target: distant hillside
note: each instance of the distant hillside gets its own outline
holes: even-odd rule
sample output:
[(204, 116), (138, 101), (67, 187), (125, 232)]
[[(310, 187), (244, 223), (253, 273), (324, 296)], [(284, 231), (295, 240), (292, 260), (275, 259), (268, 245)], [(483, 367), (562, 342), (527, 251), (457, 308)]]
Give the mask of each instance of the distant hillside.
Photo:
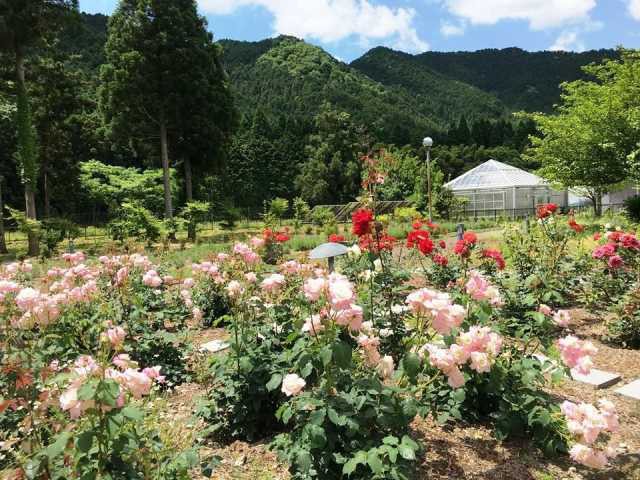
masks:
[(71, 23), (61, 35), (60, 44), (60, 48), (65, 52), (70, 54), (79, 56), (78, 63), (87, 69), (94, 70), (104, 62), (104, 47), (107, 37), (107, 29), (108, 17), (101, 14), (85, 14), (83, 13), (76, 22)]
[(424, 93), (423, 76), (431, 77), (434, 72), (475, 87), (498, 98), (509, 110), (542, 111), (550, 111), (559, 100), (559, 84), (585, 77), (580, 67), (595, 62), (599, 62), (606, 58), (617, 58), (616, 50), (601, 50), (578, 53), (570, 52), (529, 52), (516, 48), (482, 50), (474, 52), (427, 52), (415, 56), (379, 47), (368, 52), (350, 65), (386, 85), (403, 85), (416, 94)]
[(322, 49), (291, 37), (282, 37), (253, 43), (224, 40), (220, 42), (224, 49), (224, 62), (233, 86), (237, 93), (237, 103), (242, 113), (251, 116), (257, 109), (271, 117), (284, 115), (294, 120), (311, 121), (324, 102), (329, 102), (341, 109), (350, 113), (355, 120), (364, 125), (381, 140), (401, 144), (413, 142), (428, 132), (437, 132), (444, 128), (445, 122), (433, 112), (428, 112), (411, 96), (401, 89), (386, 87), (334, 58)]

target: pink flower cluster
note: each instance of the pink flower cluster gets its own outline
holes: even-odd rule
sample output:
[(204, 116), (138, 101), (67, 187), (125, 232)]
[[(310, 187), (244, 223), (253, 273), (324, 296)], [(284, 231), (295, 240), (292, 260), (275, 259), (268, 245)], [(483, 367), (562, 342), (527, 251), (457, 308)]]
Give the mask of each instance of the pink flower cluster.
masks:
[(156, 270), (151, 269), (146, 272), (143, 276), (142, 280), (145, 285), (153, 288), (157, 288), (161, 286), (163, 282), (163, 280), (158, 274)]
[(484, 275), (476, 271), (471, 271), (465, 286), (466, 291), (471, 297), (473, 299), (477, 301), (488, 301), (492, 306), (497, 307), (502, 305), (503, 301), (497, 288), (491, 285)]
[(245, 243), (238, 242), (234, 245), (233, 249), (233, 253), (239, 256), (243, 259), (246, 264), (252, 264), (259, 263), (261, 260), (260, 256), (254, 251)]
[[(77, 359), (72, 370), (73, 378), (66, 390), (61, 395), (59, 400), (62, 411), (69, 411), (71, 418), (76, 419), (90, 409), (98, 407), (94, 400), (79, 400), (78, 395), (79, 389), (89, 378), (101, 378), (115, 380), (119, 385), (120, 391), (117, 399), (116, 408), (124, 407), (126, 400), (126, 394), (130, 393), (134, 398), (139, 399), (149, 394), (154, 382), (162, 383), (165, 379), (160, 373), (160, 367), (146, 368), (142, 371), (137, 368), (137, 364), (131, 360), (127, 354), (121, 354), (114, 357), (113, 362), (117, 368), (103, 368), (90, 356), (82, 356)], [(113, 408), (107, 405), (99, 405), (100, 410), (107, 411)]]
[(200, 263), (194, 263), (191, 265), (192, 271), (195, 275), (201, 274), (213, 279), (215, 283), (223, 283), (224, 279), (220, 270), (219, 265), (210, 261), (205, 261)]
[(588, 374), (593, 366), (593, 362), (591, 357), (597, 353), (597, 349), (590, 341), (583, 341), (574, 336), (570, 335), (558, 340), (557, 344), (560, 352), (561, 359), (569, 368), (574, 369), (578, 372), (584, 374)]
[(445, 335), (449, 333), (452, 329), (460, 326), (465, 316), (465, 310), (463, 306), (453, 303), (449, 294), (424, 288), (413, 292), (407, 296), (406, 302), (413, 313), (419, 315), (425, 315), (429, 316), (433, 328), (439, 333)]
[(614, 404), (606, 399), (600, 399), (598, 403), (599, 408), (591, 404), (583, 403), (578, 404), (568, 401), (563, 402), (561, 410), (567, 422), (567, 426), (571, 434), (575, 436), (577, 441), (569, 452), (572, 459), (578, 463), (593, 468), (603, 469), (610, 459), (617, 455), (615, 444), (610, 441), (603, 448), (599, 448), (595, 445), (601, 434), (613, 433), (617, 431), (619, 426), (618, 416)]
[(638, 253), (640, 250), (640, 241), (633, 233), (626, 233), (619, 231), (610, 231), (605, 233), (605, 239), (609, 242), (595, 248), (591, 254), (594, 259), (606, 260), (608, 267), (615, 270), (621, 268), (625, 263), (623, 256), (633, 253)]
[(554, 323), (558, 326), (562, 328), (567, 328), (570, 324), (572, 320), (571, 313), (569, 310), (559, 310), (555, 311), (549, 306), (545, 304), (540, 304), (538, 308), (538, 312), (548, 317), (551, 317)]
[[(362, 325), (363, 315), (363, 309), (354, 303), (356, 299), (355, 289), (352, 283), (343, 275), (333, 272), (328, 277), (322, 276), (308, 278), (303, 285), (303, 291), (306, 298), (312, 302), (317, 302), (323, 299), (328, 303), (329, 309), (323, 309), (320, 315), (320, 320), (310, 317), (305, 324), (303, 331), (310, 332), (319, 331), (313, 327), (321, 323), (322, 318), (329, 318), (334, 320), (336, 324), (343, 326), (348, 326), (351, 331), (359, 331)], [(319, 271), (315, 273), (322, 275), (324, 271)]]
[(85, 259), (85, 255), (82, 251), (78, 251), (74, 253), (65, 253), (62, 255), (62, 259), (66, 262), (71, 264), (72, 265), (76, 265), (83, 262)]
[(432, 365), (442, 371), (448, 378), (449, 385), (453, 388), (458, 388), (466, 383), (460, 367), (468, 363), (470, 369), (480, 373), (488, 373), (502, 347), (502, 339), (497, 333), (493, 332), (487, 327), (472, 326), (467, 332), (462, 332), (458, 337), (455, 343), (446, 348), (431, 344), (427, 344), (418, 351), (419, 356), (424, 357), (425, 352), (429, 352), (429, 360)]
[(286, 278), (281, 274), (274, 273), (263, 279), (260, 285), (264, 292), (273, 294), (279, 292), (286, 283)]

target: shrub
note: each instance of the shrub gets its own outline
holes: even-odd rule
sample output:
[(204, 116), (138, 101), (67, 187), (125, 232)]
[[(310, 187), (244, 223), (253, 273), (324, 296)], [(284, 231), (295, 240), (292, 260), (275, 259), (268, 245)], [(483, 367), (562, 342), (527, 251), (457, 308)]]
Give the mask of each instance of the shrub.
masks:
[(301, 227), (303, 223), (307, 222), (311, 214), (311, 209), (306, 201), (300, 197), (296, 197), (293, 201), (293, 211), (294, 225), (296, 229)]
[(118, 218), (110, 223), (107, 228), (113, 239), (118, 241), (123, 242), (130, 238), (134, 238), (145, 243), (150, 246), (160, 238), (165, 232), (162, 221), (157, 218), (148, 210), (139, 203), (130, 202), (126, 202), (121, 205), (120, 212)]
[(640, 222), (640, 196), (637, 195), (632, 197), (625, 199), (624, 204), (626, 214), (629, 218), (631, 220), (635, 222)]
[(273, 216), (278, 221), (282, 220), (284, 216), (287, 212), (289, 208), (289, 200), (282, 198), (273, 198), (269, 203), (268, 210), (269, 214)]
[(181, 216), (184, 220), (187, 226), (188, 239), (194, 243), (196, 240), (197, 230), (198, 224), (204, 220), (210, 209), (210, 204), (207, 202), (197, 201), (193, 201), (186, 204), (181, 213)]
[(322, 228), (335, 225), (336, 221), (336, 217), (331, 209), (327, 207), (315, 207), (311, 213), (311, 217), (313, 224)]
[(607, 339), (613, 343), (621, 345), (627, 348), (631, 348), (640, 349), (640, 288), (636, 285), (623, 299), (620, 305), (615, 311), (616, 315), (615, 319), (608, 323), (609, 332)]

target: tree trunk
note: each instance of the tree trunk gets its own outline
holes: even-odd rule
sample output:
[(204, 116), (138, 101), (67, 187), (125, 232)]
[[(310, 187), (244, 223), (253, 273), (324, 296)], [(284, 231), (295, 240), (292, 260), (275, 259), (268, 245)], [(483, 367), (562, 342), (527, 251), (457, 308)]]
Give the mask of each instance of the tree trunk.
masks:
[(594, 195), (593, 201), (594, 205), (594, 213), (596, 217), (600, 217), (602, 214), (602, 197), (603, 195), (601, 191), (596, 191)]
[(4, 254), (8, 253), (6, 245), (4, 226), (4, 209), (2, 191), (2, 183), (3, 179), (0, 176), (0, 254)]
[(44, 212), (44, 218), (49, 218), (51, 214), (50, 209), (50, 192), (48, 178), (48, 173), (45, 167), (43, 174), (43, 190)]
[[(193, 201), (193, 192), (192, 169), (191, 159), (187, 156), (184, 160), (185, 178), (186, 201), (188, 203)], [(188, 240), (195, 243), (196, 239), (196, 224), (190, 221), (187, 226), (187, 232)]]
[(167, 134), (166, 123), (161, 120), (160, 127), (161, 159), (162, 163), (164, 188), (165, 218), (165, 219), (169, 220), (173, 218), (172, 199), (171, 195), (170, 174), (168, 153)]
[(192, 167), (190, 158), (186, 157), (184, 161), (185, 178), (186, 202), (193, 202), (193, 192), (192, 171)]
[[(26, 215), (27, 219), (37, 220), (34, 185), (36, 179), (30, 178), (23, 178), (25, 185), (25, 197)], [(16, 62), (16, 74), (17, 86), (19, 94), (24, 94), (27, 102), (26, 93), (25, 75), (24, 52), (20, 46), (16, 46), (15, 50)], [(37, 232), (33, 231), (28, 231), (28, 256), (39, 256), (39, 241)]]

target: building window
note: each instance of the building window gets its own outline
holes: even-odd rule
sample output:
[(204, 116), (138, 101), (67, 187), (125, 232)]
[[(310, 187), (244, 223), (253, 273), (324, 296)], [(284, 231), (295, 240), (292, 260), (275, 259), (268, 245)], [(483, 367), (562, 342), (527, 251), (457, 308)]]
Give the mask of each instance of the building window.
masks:
[(468, 199), (466, 206), (466, 211), (479, 212), (483, 211), (504, 210), (505, 208), (505, 191), (500, 191), (498, 192), (480, 192), (461, 195)]

